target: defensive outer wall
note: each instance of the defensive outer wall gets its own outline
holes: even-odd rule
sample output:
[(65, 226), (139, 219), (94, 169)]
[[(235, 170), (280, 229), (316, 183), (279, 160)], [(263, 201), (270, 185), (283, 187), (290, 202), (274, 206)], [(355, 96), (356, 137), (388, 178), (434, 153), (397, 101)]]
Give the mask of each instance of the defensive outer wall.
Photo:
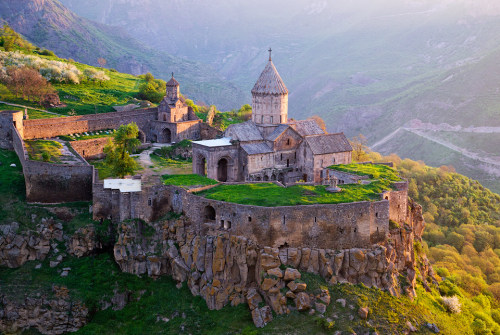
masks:
[(156, 120), (158, 109), (152, 108), (122, 112), (117, 112), (44, 119), (26, 120), (22, 111), (0, 111), (0, 148), (15, 150), (21, 162), (26, 183), (26, 194), (28, 202), (52, 203), (78, 201), (88, 201), (92, 199), (92, 188), (94, 173), (94, 168), (84, 160), (101, 156), (108, 139), (102, 138), (71, 142), (72, 147), (84, 164), (55, 164), (30, 160), (24, 145), (24, 140), (54, 137), (64, 135), (110, 129), (115, 129), (121, 125), (135, 122), (139, 128), (139, 138), (142, 142), (164, 140), (165, 128), (177, 136), (170, 140), (177, 141), (187, 138), (196, 138), (209, 139), (218, 135), (218, 131), (198, 120), (169, 123)]
[(407, 182), (396, 183), (396, 190), (383, 193), (380, 200), (337, 204), (327, 204), (273, 207), (254, 206), (231, 203), (209, 199), (193, 194), (194, 189), (189, 191), (176, 186), (156, 184), (152, 186), (144, 187), (141, 192), (121, 192), (116, 189), (104, 189), (103, 183), (94, 178), (93, 195), (93, 211), (94, 219), (111, 219), (116, 222), (137, 218), (149, 222), (157, 220), (169, 212), (183, 213), (193, 225), (192, 229), (202, 236), (222, 232), (237, 236), (243, 236), (254, 241), (259, 245), (274, 247), (298, 247), (306, 245), (317, 248), (346, 249), (357, 247), (367, 247), (385, 240), (389, 232), (389, 220), (403, 224), (407, 217)]

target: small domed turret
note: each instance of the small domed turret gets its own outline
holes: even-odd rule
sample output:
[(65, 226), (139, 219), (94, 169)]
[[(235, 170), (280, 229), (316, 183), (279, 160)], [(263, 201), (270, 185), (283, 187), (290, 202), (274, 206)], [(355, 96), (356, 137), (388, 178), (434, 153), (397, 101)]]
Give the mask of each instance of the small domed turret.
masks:
[(255, 123), (260, 124), (279, 124), (287, 122), (288, 106), (288, 91), (272, 61), (271, 54), (272, 50), (269, 48), (269, 61), (252, 89), (252, 118)]

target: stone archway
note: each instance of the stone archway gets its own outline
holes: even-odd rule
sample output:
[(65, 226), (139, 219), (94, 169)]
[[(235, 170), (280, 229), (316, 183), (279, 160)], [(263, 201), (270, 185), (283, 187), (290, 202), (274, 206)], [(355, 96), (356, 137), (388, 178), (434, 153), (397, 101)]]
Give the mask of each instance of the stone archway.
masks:
[(228, 161), (226, 158), (222, 158), (218, 161), (217, 168), (217, 180), (221, 181), (222, 182), (226, 182), (228, 179)]
[(163, 137), (163, 142), (166, 143), (171, 143), (172, 141), (172, 135), (170, 129), (166, 128), (162, 131)]

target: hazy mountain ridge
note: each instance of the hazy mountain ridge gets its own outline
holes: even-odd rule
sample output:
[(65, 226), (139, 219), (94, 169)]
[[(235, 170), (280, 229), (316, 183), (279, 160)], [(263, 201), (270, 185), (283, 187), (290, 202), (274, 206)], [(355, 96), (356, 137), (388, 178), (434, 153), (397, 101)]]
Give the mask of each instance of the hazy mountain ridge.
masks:
[[(205, 63), (244, 92), (240, 100), (234, 99), (233, 108), (250, 101), (249, 92), (267, 59), (267, 47), (273, 47), (273, 59), (290, 92), (290, 117), (303, 118), (316, 114), (324, 118), (330, 131), (344, 131), (349, 136), (364, 133), (372, 144), (414, 119), (437, 124), (444, 122), (465, 127), (489, 125), (498, 126), (500, 105), (498, 78), (500, 67), (495, 60), (499, 54), (500, 4), (485, 0), (396, 1), (389, 0), (337, 2), (300, 0), (291, 2), (281, 0), (270, 2), (257, 0), (250, 3), (240, 0), (228, 3), (218, 0), (208, 3), (198, 0), (181, 1), (91, 0), (61, 0), (65, 4), (83, 16), (126, 29), (129, 33), (152, 46), (181, 57)], [(415, 159), (432, 156), (431, 163), (443, 161), (439, 151), (431, 150), (424, 155), (406, 146), (403, 138), (386, 146), (398, 154)], [(471, 171), (464, 162), (455, 160), (459, 172)], [(492, 179), (492, 175), (470, 175), (483, 181)], [(500, 148), (491, 155), (500, 155)], [(388, 151), (378, 147), (384, 154)]]
[(154, 50), (135, 40), (124, 30), (118, 27), (112, 27), (89, 21), (75, 15), (56, 0), (7, 0), (0, 3), (0, 19), (4, 20), (34, 43), (38, 45), (55, 51), (60, 57), (73, 58), (78, 61), (92, 65), (97, 65), (97, 60), (100, 56), (106, 59), (109, 67), (115, 68), (120, 71), (135, 74), (139, 74), (150, 71), (157, 76), (167, 79), (172, 71), (177, 73), (176, 77), (183, 83), (183, 92), (194, 99), (212, 103), (217, 102), (224, 108), (232, 106), (232, 101), (241, 100), (242, 95), (240, 91), (232, 85), (222, 80), (209, 66), (171, 56), (164, 52)]

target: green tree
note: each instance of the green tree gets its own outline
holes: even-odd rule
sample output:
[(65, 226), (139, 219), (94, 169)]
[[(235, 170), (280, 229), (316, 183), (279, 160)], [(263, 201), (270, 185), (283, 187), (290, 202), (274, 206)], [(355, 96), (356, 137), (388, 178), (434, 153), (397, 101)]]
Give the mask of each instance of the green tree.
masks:
[(111, 172), (111, 175), (121, 178), (135, 173), (138, 168), (138, 164), (130, 155), (141, 143), (138, 138), (139, 129), (135, 122), (129, 124), (120, 126), (114, 135), (112, 142), (111, 139), (104, 149), (106, 156), (104, 163), (108, 167)]

